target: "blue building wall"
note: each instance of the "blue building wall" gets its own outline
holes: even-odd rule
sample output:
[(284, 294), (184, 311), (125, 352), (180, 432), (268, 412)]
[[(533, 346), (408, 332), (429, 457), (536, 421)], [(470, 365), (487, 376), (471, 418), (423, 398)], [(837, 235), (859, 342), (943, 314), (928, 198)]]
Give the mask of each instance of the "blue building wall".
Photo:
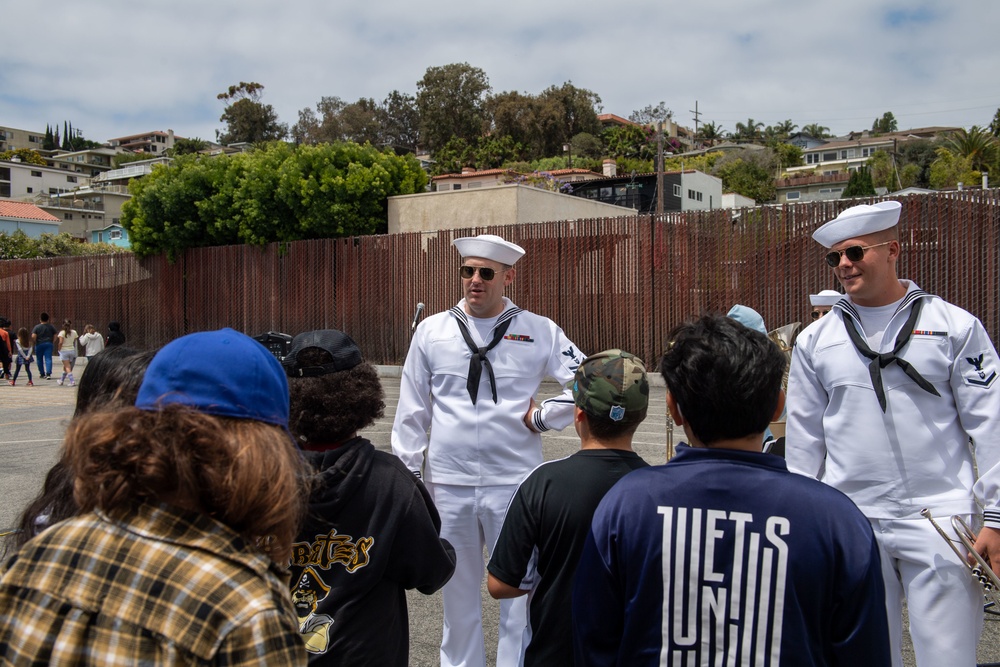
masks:
[(58, 234), (59, 230), (59, 223), (49, 223), (36, 221), (20, 220), (8, 218), (0, 218), (0, 232), (10, 235), (18, 230), (22, 230), (28, 237), (37, 239), (44, 233)]

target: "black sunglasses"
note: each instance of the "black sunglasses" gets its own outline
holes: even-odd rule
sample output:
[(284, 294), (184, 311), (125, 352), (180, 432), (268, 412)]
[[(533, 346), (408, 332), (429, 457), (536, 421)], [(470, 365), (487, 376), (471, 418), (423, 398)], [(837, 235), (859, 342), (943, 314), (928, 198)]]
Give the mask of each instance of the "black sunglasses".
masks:
[(477, 269), (482, 280), (487, 281), (492, 281), (496, 275), (496, 270), (488, 267), (475, 267), (466, 265), (460, 266), (460, 276), (464, 279), (471, 279), (475, 274)]
[(842, 255), (846, 255), (851, 262), (860, 262), (864, 257), (866, 250), (892, 243), (892, 241), (882, 243), (869, 246), (863, 246), (857, 245), (848, 247), (842, 250), (829, 252), (825, 257), (827, 264), (832, 267), (837, 267), (840, 263)]

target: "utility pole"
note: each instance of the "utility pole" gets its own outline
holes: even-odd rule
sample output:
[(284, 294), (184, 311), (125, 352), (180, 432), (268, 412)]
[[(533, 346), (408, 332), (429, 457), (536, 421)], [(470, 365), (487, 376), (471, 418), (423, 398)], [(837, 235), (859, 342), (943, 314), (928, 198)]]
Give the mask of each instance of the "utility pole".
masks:
[(700, 122), (699, 118), (701, 114), (698, 110), (698, 102), (696, 99), (695, 107), (694, 111), (689, 111), (694, 114), (695, 134), (697, 137), (698, 133), (698, 127)]
[(657, 215), (662, 215), (664, 210), (664, 204), (663, 159), (663, 120), (657, 122), (657, 164), (656, 168), (657, 176), (657, 200), (656, 211)]

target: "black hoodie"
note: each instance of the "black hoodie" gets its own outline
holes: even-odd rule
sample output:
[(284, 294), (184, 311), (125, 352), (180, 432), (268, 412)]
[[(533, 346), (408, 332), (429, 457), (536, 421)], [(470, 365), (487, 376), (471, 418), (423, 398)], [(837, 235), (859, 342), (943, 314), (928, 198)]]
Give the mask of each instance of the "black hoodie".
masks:
[(446, 584), (455, 569), (455, 549), (439, 536), (440, 518), (425, 487), (395, 456), (376, 450), (369, 441), (359, 436), (332, 450), (303, 453), (316, 472), (306, 524), (293, 548), (291, 571), (292, 595), (312, 665), (408, 665), (409, 638), (405, 590), (414, 588), (427, 595)]

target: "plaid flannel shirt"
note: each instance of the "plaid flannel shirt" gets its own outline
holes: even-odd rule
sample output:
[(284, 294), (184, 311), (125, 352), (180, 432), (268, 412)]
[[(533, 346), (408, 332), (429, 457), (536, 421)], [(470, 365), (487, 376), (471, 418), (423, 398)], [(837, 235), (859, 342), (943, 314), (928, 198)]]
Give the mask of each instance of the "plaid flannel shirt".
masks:
[(237, 665), (306, 665), (307, 657), (288, 593), (287, 576), (266, 556), (256, 551), (231, 529), (209, 517), (166, 506), (141, 505), (127, 515), (113, 519), (95, 512), (55, 525), (26, 544), (11, 560), (0, 582), (0, 665), (157, 665), (190, 664)]

